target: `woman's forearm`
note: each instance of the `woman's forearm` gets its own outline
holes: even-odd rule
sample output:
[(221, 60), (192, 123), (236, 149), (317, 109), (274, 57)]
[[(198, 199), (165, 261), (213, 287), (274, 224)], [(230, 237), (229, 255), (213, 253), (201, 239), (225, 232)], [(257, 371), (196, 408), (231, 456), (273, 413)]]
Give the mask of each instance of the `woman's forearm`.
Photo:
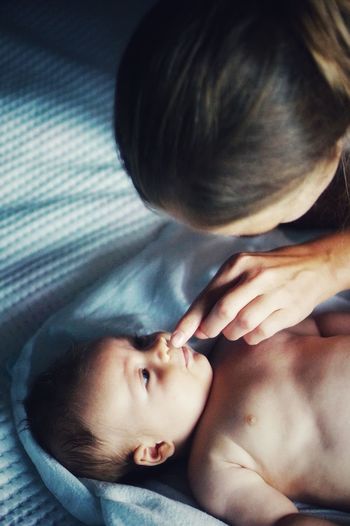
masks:
[(350, 230), (343, 231), (327, 235), (306, 244), (310, 248), (315, 251), (315, 257), (320, 257), (328, 269), (328, 284), (320, 283), (320, 287), (325, 289), (325, 299), (337, 293), (350, 288)]

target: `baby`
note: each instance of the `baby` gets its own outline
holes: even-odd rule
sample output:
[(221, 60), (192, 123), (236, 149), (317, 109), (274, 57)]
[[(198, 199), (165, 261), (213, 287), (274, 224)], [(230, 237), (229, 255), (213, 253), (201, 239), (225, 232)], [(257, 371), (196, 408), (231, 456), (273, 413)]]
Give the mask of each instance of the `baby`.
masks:
[(305, 516), (298, 512), (293, 500), (305, 501), (336, 508), (345, 508), (350, 506), (350, 458), (347, 451), (350, 440), (350, 420), (348, 416), (350, 401), (350, 313), (330, 313), (306, 320), (293, 328), (283, 331), (255, 346), (248, 346), (243, 339), (233, 343), (220, 337), (212, 351), (212, 365), (206, 357), (187, 346), (176, 348), (170, 344), (170, 333), (158, 333), (144, 338), (108, 337), (73, 349), (47, 372), (37, 378), (25, 402), (30, 427), (34, 436), (47, 450), (76, 475), (106, 480), (115, 480), (137, 466), (156, 466), (190, 447), (188, 470), (190, 484), (196, 498), (206, 511), (231, 524), (245, 526), (333, 524), (328, 521)]

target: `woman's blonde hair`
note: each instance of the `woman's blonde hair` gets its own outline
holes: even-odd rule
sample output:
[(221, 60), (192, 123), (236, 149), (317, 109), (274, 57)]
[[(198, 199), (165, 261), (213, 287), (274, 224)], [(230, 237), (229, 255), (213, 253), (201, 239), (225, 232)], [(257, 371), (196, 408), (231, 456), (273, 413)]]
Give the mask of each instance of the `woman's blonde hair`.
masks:
[(347, 132), (350, 122), (350, 9), (348, 0), (179, 0), (175, 2), (161, 1), (145, 16), (128, 44), (118, 71), (115, 104), (115, 131), (121, 159), (136, 188), (144, 201), (155, 207), (177, 212), (194, 225), (205, 227), (222, 225), (257, 212), (300, 184), (319, 163), (334, 156), (336, 144)]

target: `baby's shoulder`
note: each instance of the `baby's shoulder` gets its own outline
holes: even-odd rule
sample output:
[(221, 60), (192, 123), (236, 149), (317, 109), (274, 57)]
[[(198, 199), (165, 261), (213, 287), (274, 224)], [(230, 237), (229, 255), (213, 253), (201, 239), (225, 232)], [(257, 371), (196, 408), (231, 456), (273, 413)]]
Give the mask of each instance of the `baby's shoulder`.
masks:
[(245, 471), (240, 468), (248, 468), (248, 470), (256, 471), (255, 463), (248, 453), (231, 439), (223, 434), (218, 433), (215, 437), (211, 436), (207, 442), (204, 436), (197, 436), (194, 441), (189, 460), (188, 467), (188, 478), (191, 489), (198, 502), (210, 513), (216, 515), (220, 515), (220, 510), (222, 509), (234, 482), (239, 482), (239, 475)]
[(191, 449), (188, 466), (189, 479), (192, 485), (199, 487), (204, 480), (216, 478), (216, 475), (226, 470), (228, 466), (238, 466), (248, 468), (254, 470), (257, 468), (253, 459), (246, 450), (232, 439), (228, 434), (217, 429), (216, 432), (208, 432), (203, 428), (199, 428), (194, 438)]

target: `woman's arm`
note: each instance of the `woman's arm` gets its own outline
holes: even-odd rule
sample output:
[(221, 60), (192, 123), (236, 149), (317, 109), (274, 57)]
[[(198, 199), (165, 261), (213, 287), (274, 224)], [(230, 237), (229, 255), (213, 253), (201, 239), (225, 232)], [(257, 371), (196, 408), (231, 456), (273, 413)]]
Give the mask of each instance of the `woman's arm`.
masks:
[(350, 230), (330, 235), (299, 245), (284, 247), (263, 253), (242, 253), (229, 258), (208, 285), (192, 304), (187, 312), (179, 322), (173, 336), (173, 345), (183, 345), (193, 335), (202, 338), (214, 337), (222, 333), (230, 340), (235, 340), (242, 336), (250, 344), (255, 344), (271, 336), (280, 330), (295, 325), (307, 317), (317, 305), (340, 291), (350, 288)]

